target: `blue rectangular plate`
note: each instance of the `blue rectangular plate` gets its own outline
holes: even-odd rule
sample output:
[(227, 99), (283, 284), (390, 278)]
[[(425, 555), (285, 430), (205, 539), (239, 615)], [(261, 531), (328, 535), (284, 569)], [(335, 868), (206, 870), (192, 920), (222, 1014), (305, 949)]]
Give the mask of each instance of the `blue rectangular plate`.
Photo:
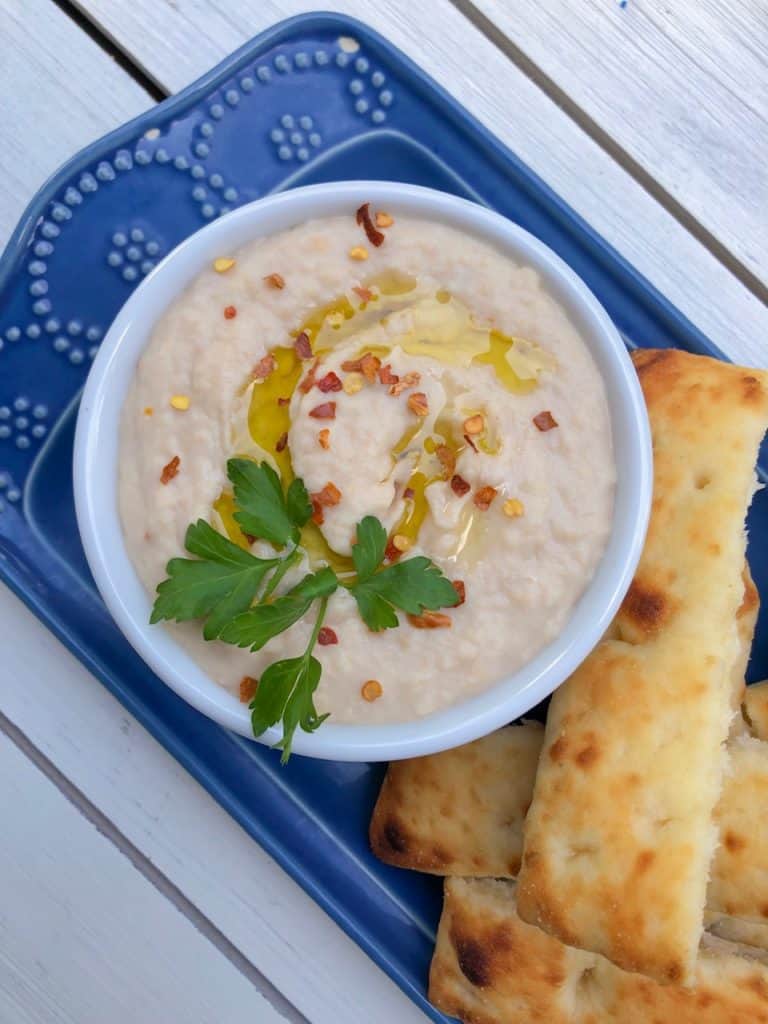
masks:
[[(357, 178), (396, 179), (450, 191), (495, 208), (539, 237), (567, 261), (601, 300), (630, 346), (673, 346), (719, 356), (703, 336), (510, 152), (397, 50), (360, 23), (333, 14), (294, 17), (259, 36), (194, 85), (83, 151), (60, 170), (32, 201), (0, 261), (0, 575), (37, 615), (435, 1022), (446, 1020), (425, 1001), (426, 982), (440, 902), (440, 881), (378, 864), (367, 848), (367, 824), (382, 772), (378, 766), (313, 762), (297, 757), (281, 770), (276, 753), (235, 737), (193, 711), (152, 675), (117, 631), (96, 592), (86, 566), (75, 524), (70, 466), (77, 396), (103, 333), (133, 288), (162, 256), (209, 219), (269, 192), (311, 182)], [(768, 674), (768, 623), (761, 615), (751, 667), (752, 679)], [(749, 517), (753, 537), (767, 537), (768, 498), (760, 493)], [(768, 582), (768, 546), (751, 543), (750, 558), (759, 589)], [(340, 47), (341, 36), (357, 41), (354, 53)]]

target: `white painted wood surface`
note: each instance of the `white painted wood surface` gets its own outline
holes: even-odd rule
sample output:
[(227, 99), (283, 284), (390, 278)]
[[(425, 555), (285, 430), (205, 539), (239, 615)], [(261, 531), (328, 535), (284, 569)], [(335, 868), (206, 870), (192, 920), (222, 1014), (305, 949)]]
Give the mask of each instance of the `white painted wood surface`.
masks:
[[(454, 7), (450, 0), (431, 0), (415, 7), (412, 0), (335, 0), (333, 8), (358, 17), (405, 51), (504, 141), (722, 349), (737, 348), (745, 359), (759, 361), (763, 339), (768, 337), (768, 309), (517, 67)], [(121, 5), (108, 0), (80, 0), (80, 4), (161, 85), (174, 93), (255, 34), (284, 17), (329, 6), (324, 0), (264, 0), (249, 4), (220, 0), (159, 6), (154, 0), (135, 0)], [(525, 24), (534, 17), (540, 0), (518, 0), (513, 4), (502, 4)], [(759, 158), (760, 143), (757, 139), (745, 159), (751, 166), (744, 179), (754, 178), (768, 162)], [(562, 33), (566, 34), (571, 10), (579, 5), (562, 0)], [(655, 167), (665, 177), (669, 154), (660, 148)], [(751, 234), (767, 234), (757, 215)], [(742, 177), (734, 175), (730, 188), (739, 193)], [(598, 0), (613, 9), (615, 0)], [(649, 132), (654, 119), (644, 119)]]
[(0, 0), (0, 247), (4, 244), (33, 194), (58, 166), (83, 146), (153, 105), (153, 99), (109, 58), (78, 27), (49, 0)]
[(0, 1016), (4, 1024), (49, 1024), (53, 1021), (93, 1024), (124, 1022), (199, 1021), (208, 1024), (240, 1024), (248, 1019), (269, 1024), (284, 1024), (284, 1018), (255, 990), (248, 979), (220, 952), (103, 836), (5, 735), (0, 735), (0, 816), (4, 824), (0, 853)]
[[(6, 828), (0, 850), (0, 1023), (110, 1023), (309, 1020), (313, 1024), (415, 1024), (426, 1019), (176, 763), (6, 590), (0, 588), (0, 803)], [(718, 164), (715, 149), (729, 158), (739, 150), (743, 128), (764, 117), (768, 81), (760, 32), (763, 0), (706, 1), (669, 10), (659, 0), (631, 0), (624, 11), (610, 0), (523, 0), (512, 5), (482, 0), (476, 5), (549, 77), (734, 255), (756, 273), (764, 269), (765, 207), (749, 206), (763, 191), (765, 131), (742, 159)], [(747, 287), (526, 75), (522, 60), (516, 65), (447, 0), (416, 6), (404, 0), (342, 0), (335, 5), (385, 33), (453, 92), (734, 358), (765, 364), (768, 311)], [(152, 99), (50, 0), (0, 0), (0, 245), (42, 178), (86, 142), (150, 105)], [(78, 0), (81, 5), (153, 79), (175, 92), (253, 34), (282, 17), (325, 4), (320, 1), (144, 0)], [(684, 139), (674, 138), (681, 105), (657, 79), (679, 53), (702, 105)], [(638, 76), (627, 101), (637, 114), (653, 97), (659, 115), (621, 125), (626, 111), (605, 98), (632, 68)], [(601, 32), (613, 48), (610, 61), (599, 46)], [(695, 176), (695, 190), (684, 189), (688, 174)]]

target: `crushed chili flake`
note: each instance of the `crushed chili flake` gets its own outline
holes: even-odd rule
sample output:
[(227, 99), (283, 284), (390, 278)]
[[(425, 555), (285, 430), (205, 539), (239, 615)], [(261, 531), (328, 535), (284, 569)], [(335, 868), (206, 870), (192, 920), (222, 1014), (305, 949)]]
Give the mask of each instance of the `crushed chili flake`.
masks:
[(400, 552), (394, 544), (392, 538), (390, 538), (387, 543), (385, 549), (385, 560), (391, 563), (398, 561), (401, 556), (402, 552)]
[(350, 395), (358, 393), (366, 385), (362, 374), (355, 372), (351, 372), (345, 378), (343, 384), (343, 389), (345, 393)]
[(258, 686), (258, 680), (250, 676), (245, 676), (240, 680), (239, 693), (240, 701), (244, 703), (249, 703), (255, 696)]
[(321, 403), (321, 404), (309, 411), (309, 416), (316, 419), (335, 419), (336, 413), (336, 401)]
[(371, 217), (370, 210), (370, 203), (365, 203), (359, 207), (356, 213), (356, 220), (357, 224), (363, 227), (368, 240), (373, 246), (377, 247), (381, 246), (385, 239), (385, 235), (378, 230)]
[(404, 391), (420, 384), (421, 376), (418, 371), (410, 371), (404, 375), (401, 379), (390, 386), (389, 390), (389, 394), (397, 397)]
[(384, 385), (391, 385), (399, 383), (399, 375), (393, 373), (391, 369), (391, 364), (387, 364), (379, 369), (379, 380)]
[(276, 361), (273, 353), (268, 353), (255, 365), (252, 371), (252, 377), (256, 380), (265, 380), (276, 369)]
[(369, 383), (374, 383), (381, 365), (381, 360), (376, 356), (369, 352), (363, 355), (360, 361), (360, 368), (363, 375)]
[(323, 509), (319, 501), (314, 496), (310, 496), (310, 499), (312, 507), (312, 513), (311, 520), (317, 525), (322, 525), (324, 521), (324, 516)]
[(237, 310), (235, 306), (231, 305), (224, 308), (224, 315), (225, 319), (231, 319), (235, 318), (237, 314)]
[(377, 680), (372, 679), (365, 682), (361, 688), (361, 694), (364, 700), (368, 702), (372, 702), (380, 698), (384, 692), (381, 683)]
[(464, 496), (471, 489), (471, 485), (462, 477), (458, 474), (455, 474), (451, 479), (450, 484), (452, 491), (458, 496)]
[(410, 614), (406, 615), (411, 625), (419, 629), (449, 628), (453, 625), (450, 617), (443, 613), (426, 610), (419, 615)]
[(317, 381), (317, 386), (320, 391), (324, 393), (342, 391), (342, 382), (335, 372), (329, 371), (324, 377)]
[(497, 489), (491, 486), (487, 485), (478, 489), (473, 497), (473, 501), (476, 507), (482, 511), (487, 511), (491, 504), (497, 495)]
[(299, 358), (303, 360), (312, 358), (313, 353), (309, 336), (306, 331), (301, 331), (295, 339), (293, 344), (294, 350)]
[(338, 637), (336, 633), (332, 628), (326, 626), (322, 626), (318, 633), (318, 643), (322, 646), (333, 645), (338, 644)]
[(409, 409), (418, 416), (423, 417), (428, 415), (429, 409), (427, 397), (425, 393), (421, 392), (416, 392), (409, 396), (407, 404)]
[(510, 518), (516, 518), (521, 517), (524, 513), (524, 504), (518, 499), (512, 498), (506, 500), (503, 505), (503, 511), (506, 516)]
[(166, 485), (178, 474), (180, 465), (180, 457), (176, 455), (163, 467), (160, 478), (161, 484)]
[(290, 404), (290, 397), (277, 397), (277, 404), (282, 407)]
[(478, 453), (478, 449), (476, 445), (472, 439), (466, 432), (463, 436), (464, 439), (474, 452), (476, 454)]
[(325, 429), (320, 430), (317, 436), (320, 447), (326, 450), (330, 449), (330, 430), (327, 428), (323, 428)]
[(406, 487), (403, 493), (404, 499), (409, 500), (414, 498), (415, 493), (413, 487)]
[(149, 406), (148, 406), (144, 408), (144, 415), (150, 417), (152, 416), (154, 411), (153, 407)]
[(218, 273), (224, 273), (234, 267), (236, 262), (235, 259), (231, 258), (220, 257), (215, 259), (213, 263), (214, 270)]
[(458, 607), (466, 602), (466, 588), (463, 580), (452, 580), (452, 585), (458, 596), (459, 600), (455, 607)]
[(265, 283), (270, 287), (276, 289), (283, 289), (285, 286), (285, 279), (278, 273), (273, 273), (264, 277)]
[(544, 432), (548, 431), (558, 426), (558, 424), (549, 410), (545, 410), (533, 417), (533, 422), (539, 431)]
[(477, 435), (483, 432), (485, 428), (485, 422), (484, 417), (480, 414), (475, 414), (464, 420), (463, 427), (464, 433), (468, 435)]
[(288, 436), (287, 432), (284, 432), (277, 441), (276, 444), (275, 449), (278, 454), (285, 450), (288, 442)]
[(329, 481), (321, 490), (310, 495), (312, 503), (316, 502), (322, 507), (332, 507), (338, 505), (342, 497), (342, 493), (335, 484)]
[(375, 220), (376, 226), (380, 228), (387, 228), (393, 225), (394, 219), (391, 215), (383, 211), (376, 212)]
[(359, 372), (361, 369), (361, 358), (343, 361), (340, 368), (345, 372)]
[(364, 286), (352, 286), (352, 290), (362, 301), (367, 303), (374, 298), (374, 292), (370, 289)]
[(258, 538), (254, 535), (247, 533), (242, 533), (250, 547), (254, 544)]
[(305, 377), (298, 386), (300, 392), (306, 394), (311, 390), (315, 383), (317, 369), (320, 361), (316, 359)]
[(456, 467), (456, 455), (454, 451), (446, 445), (439, 445), (435, 453), (443, 468), (447, 477), (453, 475)]
[(367, 249), (362, 246), (354, 246), (349, 251), (349, 255), (351, 259), (362, 261), (367, 260), (369, 255)]

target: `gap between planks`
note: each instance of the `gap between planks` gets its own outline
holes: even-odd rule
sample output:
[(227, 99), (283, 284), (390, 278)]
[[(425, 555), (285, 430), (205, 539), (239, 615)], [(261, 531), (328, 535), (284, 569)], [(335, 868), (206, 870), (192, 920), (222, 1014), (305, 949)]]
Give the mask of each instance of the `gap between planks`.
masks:
[[(450, 0), (453, 6), (494, 46), (508, 59), (602, 150), (612, 159), (685, 230), (694, 238), (758, 300), (768, 307), (768, 287), (723, 243), (715, 236), (547, 74), (540, 66), (527, 55), (470, 0)], [(118, 40), (104, 29), (77, 0), (52, 0), (68, 16), (128, 74), (159, 103), (170, 95), (120, 44)]]
[(211, 942), (289, 1024), (309, 1024), (308, 1020), (209, 919), (76, 787), (57, 768), (18, 727), (0, 711), (0, 730), (49, 780), (78, 812), (124, 855), (136, 870), (190, 922), (202, 936)]

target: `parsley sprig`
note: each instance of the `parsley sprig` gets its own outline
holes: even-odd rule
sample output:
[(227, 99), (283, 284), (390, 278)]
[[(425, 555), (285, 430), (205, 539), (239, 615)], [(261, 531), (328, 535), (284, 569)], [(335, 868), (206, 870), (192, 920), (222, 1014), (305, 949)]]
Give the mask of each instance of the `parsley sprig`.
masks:
[(268, 463), (233, 458), (226, 464), (237, 510), (234, 517), (243, 532), (269, 542), (279, 553), (273, 557), (259, 558), (225, 538), (202, 519), (190, 525), (185, 536), (185, 549), (196, 558), (173, 558), (167, 565), (168, 578), (159, 584), (150, 622), (203, 620), (203, 637), (256, 651), (304, 617), (317, 603), (315, 624), (303, 655), (273, 662), (263, 671), (250, 706), (254, 736), (282, 721), (281, 762), (287, 762), (296, 728), (314, 732), (328, 716), (318, 714), (313, 698), (321, 676), (321, 665), (313, 653), (331, 595), (341, 586), (351, 592), (363, 621), (374, 632), (399, 626), (397, 610), (412, 614), (457, 605), (459, 598), (453, 586), (430, 559), (420, 556), (384, 566), (387, 534), (379, 519), (368, 515), (358, 525), (352, 554), (356, 577), (342, 581), (329, 566), (307, 574), (284, 593), (275, 594), (282, 580), (302, 559), (301, 531), (311, 517), (312, 505), (302, 480), (294, 479), (285, 493), (278, 475)]

